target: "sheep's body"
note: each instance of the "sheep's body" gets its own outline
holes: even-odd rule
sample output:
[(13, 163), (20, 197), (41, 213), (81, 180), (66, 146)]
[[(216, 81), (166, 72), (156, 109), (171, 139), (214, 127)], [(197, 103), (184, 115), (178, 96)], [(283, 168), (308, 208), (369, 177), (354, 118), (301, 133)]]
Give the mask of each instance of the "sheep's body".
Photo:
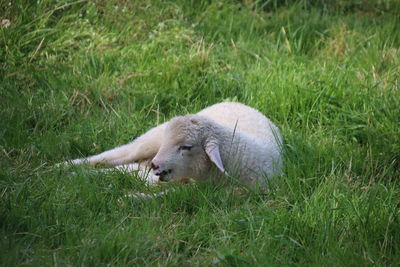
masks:
[[(209, 107), (196, 114), (177, 117), (150, 130), (130, 143), (88, 158), (77, 159), (70, 162), (74, 164), (85, 164), (94, 165), (100, 163), (116, 165), (130, 164), (130, 170), (139, 169), (139, 165), (131, 164), (135, 162), (141, 162), (148, 167), (152, 161), (154, 172), (149, 175), (149, 179), (153, 181), (160, 177), (166, 180), (177, 178), (191, 178), (197, 180), (201, 180), (209, 177), (211, 173), (217, 173), (215, 166), (220, 170), (219, 174), (224, 172), (249, 184), (259, 183), (263, 185), (266, 177), (281, 174), (282, 160), (280, 147), (281, 141), (281, 136), (277, 128), (271, 121), (258, 111), (243, 104), (230, 102), (223, 102)], [(218, 173), (215, 177), (219, 178)]]

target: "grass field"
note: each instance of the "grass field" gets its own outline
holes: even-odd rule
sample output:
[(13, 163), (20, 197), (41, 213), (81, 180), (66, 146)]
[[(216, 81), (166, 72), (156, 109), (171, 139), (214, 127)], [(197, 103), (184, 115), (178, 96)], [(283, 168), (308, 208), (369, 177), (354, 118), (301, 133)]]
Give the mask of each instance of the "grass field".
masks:
[[(145, 265), (314, 266), (394, 266), (400, 263), (400, 255), (400, 1), (394, 0), (280, 1), (276, 0), (210, 1), (83, 1), (22, 1), (0, 0), (0, 196), (0, 265), (62, 266)], [(130, 141), (148, 129), (178, 114), (193, 113), (207, 106), (225, 100), (239, 101), (258, 109), (272, 119), (282, 131), (286, 158), (285, 174), (265, 195), (232, 193), (234, 188), (206, 184), (149, 186), (133, 175), (115, 172), (99, 174), (78, 166), (73, 171), (54, 168), (55, 163), (78, 157), (91, 155)], [(155, 200), (137, 200), (124, 197), (127, 192), (156, 192), (173, 186), (177, 191)]]

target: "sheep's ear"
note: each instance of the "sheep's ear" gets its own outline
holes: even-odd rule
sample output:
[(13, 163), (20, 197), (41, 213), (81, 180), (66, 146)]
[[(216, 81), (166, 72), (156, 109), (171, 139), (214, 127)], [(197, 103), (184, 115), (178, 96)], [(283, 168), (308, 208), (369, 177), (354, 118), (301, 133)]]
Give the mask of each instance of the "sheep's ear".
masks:
[(219, 148), (217, 144), (207, 145), (206, 143), (205, 150), (205, 151), (209, 158), (217, 167), (221, 172), (225, 173), (225, 171), (220, 155)]

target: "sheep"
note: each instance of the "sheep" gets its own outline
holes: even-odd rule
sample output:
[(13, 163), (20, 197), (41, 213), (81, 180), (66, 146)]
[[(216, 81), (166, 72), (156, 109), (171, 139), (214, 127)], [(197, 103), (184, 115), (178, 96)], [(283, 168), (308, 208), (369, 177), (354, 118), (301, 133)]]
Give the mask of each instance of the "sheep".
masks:
[(179, 180), (185, 179), (204, 180), (211, 178), (218, 182), (222, 181), (224, 177), (237, 177), (240, 182), (251, 186), (260, 185), (266, 187), (266, 178), (282, 174), (282, 154), (281, 150), (282, 138), (277, 127), (265, 116), (253, 108), (237, 102), (222, 102), (211, 106), (202, 110), (196, 114), (192, 114), (176, 117), (148, 131), (130, 143), (90, 157), (77, 159), (67, 162), (73, 164), (84, 164), (93, 166), (99, 164), (106, 164), (115, 166), (120, 169), (131, 171), (139, 171), (139, 175), (146, 176), (146, 169), (152, 169), (147, 178), (149, 182)]

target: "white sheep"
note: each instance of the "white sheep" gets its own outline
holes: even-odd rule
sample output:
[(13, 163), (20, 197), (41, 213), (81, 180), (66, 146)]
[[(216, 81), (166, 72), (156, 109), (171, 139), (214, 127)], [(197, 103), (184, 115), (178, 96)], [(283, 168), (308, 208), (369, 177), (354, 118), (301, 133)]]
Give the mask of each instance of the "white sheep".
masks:
[(153, 171), (146, 177), (151, 183), (157, 180), (166, 181), (174, 179), (184, 179), (205, 180), (211, 178), (219, 180), (224, 177), (235, 177), (245, 184), (266, 186), (266, 178), (281, 174), (282, 165), (281, 144), (281, 136), (277, 127), (266, 117), (258, 111), (241, 103), (231, 102), (223, 102), (211, 106), (197, 113), (177, 117), (150, 130), (130, 143), (90, 157), (73, 160), (69, 163), (94, 165), (99, 164), (110, 164), (129, 171), (139, 171), (139, 175), (146, 176), (145, 168), (151, 167)]

